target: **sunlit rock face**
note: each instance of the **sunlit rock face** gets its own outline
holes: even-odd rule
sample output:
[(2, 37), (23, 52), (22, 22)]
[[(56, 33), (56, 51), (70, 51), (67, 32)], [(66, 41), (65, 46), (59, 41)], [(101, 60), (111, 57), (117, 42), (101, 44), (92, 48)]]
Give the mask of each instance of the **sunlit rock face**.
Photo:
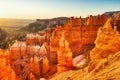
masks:
[[(91, 48), (89, 45), (93, 44), (94, 40), (95, 42), (95, 47), (90, 51), (90, 55), (91, 61), (89, 65), (81, 70), (75, 71), (74, 70), (66, 72), (63, 71), (67, 69), (63, 66), (64, 67), (59, 66), (59, 63), (64, 64), (64, 58), (60, 60), (63, 62), (59, 62), (59, 55), (58, 58), (58, 68), (59, 72), (62, 71), (65, 73), (61, 74), (60, 75), (60, 77), (58, 77), (59, 75), (56, 76), (57, 78), (52, 79), (54, 80), (56, 79), (61, 80), (73, 79), (77, 80), (81, 79), (86, 80), (91, 79), (89, 80), (94, 80), (99, 79), (97, 80), (110, 79), (118, 79), (119, 77), (119, 61), (120, 41), (120, 36), (119, 31), (120, 29), (118, 29), (120, 26), (114, 26), (116, 21), (115, 20), (117, 20), (118, 23), (119, 21), (119, 16), (118, 14), (117, 18), (109, 18), (107, 21), (106, 20), (105, 15), (101, 15), (103, 16), (93, 17), (91, 15), (87, 21), (87, 25), (84, 25), (82, 28), (84, 34), (82, 34), (82, 40), (81, 38), (82, 47), (84, 47), (84, 49), (88, 48), (92, 49)], [(84, 55), (86, 51), (82, 54), (74, 58), (73, 59), (73, 66), (78, 66), (85, 63), (85, 58), (86, 56)], [(64, 49), (61, 48), (61, 46), (63, 46), (62, 42), (60, 45), (60, 48), (58, 51), (58, 55), (64, 54)], [(66, 42), (66, 38), (65, 36), (64, 42)], [(95, 23), (94, 20), (94, 19), (97, 19)], [(113, 20), (111, 19), (116, 19), (114, 20)], [(79, 75), (82, 74), (81, 76)], [(106, 22), (105, 24), (105, 20)], [(89, 24), (89, 28), (88, 26)], [(73, 54), (74, 56), (74, 53)], [(116, 75), (113, 75), (114, 74)]]
[[(41, 77), (41, 74), (43, 74), (40, 69), (41, 69), (39, 63), (40, 65), (40, 61), (44, 58), (42, 57), (46, 56), (46, 49), (44, 43), (42, 46), (36, 45), (26, 45), (26, 43), (24, 42), (20, 42), (16, 41), (10, 48), (9, 50), (10, 54), (10, 60), (12, 68), (15, 72), (17, 74), (16, 76), (18, 80), (18, 78), (24, 80), (29, 78), (28, 76), (30, 73), (31, 72), (35, 74), (35, 76), (34, 74), (35, 78), (37, 78)], [(42, 62), (41, 65), (44, 65)], [(48, 70), (47, 68), (46, 70)]]
[[(92, 61), (96, 61), (116, 52), (119, 51), (119, 34), (117, 30), (120, 27), (116, 28), (115, 26), (113, 30), (113, 28), (110, 24), (110, 20), (102, 27), (103, 25), (106, 21), (106, 16), (104, 15), (98, 15), (97, 17), (91, 16), (87, 17), (83, 21), (81, 17), (77, 18), (72, 17), (63, 25), (65, 26), (57, 26), (54, 28), (47, 28), (45, 32), (41, 32), (37, 34), (27, 34), (25, 42), (17, 42), (17, 41), (9, 48), (10, 56), (10, 63), (13, 70), (15, 71), (17, 79), (19, 79), (23, 80), (28, 79), (32, 80), (37, 79), (44, 77), (48, 77), (53, 74), (57, 72), (59, 73), (73, 69), (73, 66), (79, 67), (77, 66), (84, 64), (86, 60), (86, 55), (83, 54), (88, 53), (89, 53), (91, 49), (95, 46), (95, 47), (91, 52), (90, 56)], [(116, 19), (117, 20), (116, 25), (119, 24), (120, 16), (119, 14)], [(95, 45), (94, 46), (94, 42), (95, 40)], [(107, 44), (110, 43), (112, 44)], [(99, 28), (99, 32), (98, 30)], [(97, 33), (98, 31), (98, 35)]]
[(90, 55), (92, 62), (89, 67), (89, 71), (91, 71), (95, 66), (97, 61), (98, 61), (109, 56), (110, 55), (112, 55), (119, 51), (120, 51), (120, 35), (118, 31), (117, 32), (117, 28), (115, 25), (114, 30), (111, 25), (111, 20), (113, 19), (109, 18), (103, 27), (100, 27), (98, 31), (97, 37), (95, 41), (95, 48), (91, 50), (93, 51), (90, 52)]
[(95, 17), (91, 16), (93, 15), (88, 16), (85, 20), (85, 25), (92, 26), (103, 26), (106, 21), (106, 17), (103, 13), (103, 15), (99, 15)]
[(118, 31), (117, 31), (115, 26), (114, 29), (112, 27), (110, 21), (111, 23), (111, 18), (109, 19), (108, 20), (104, 26), (99, 28), (96, 40), (95, 41), (95, 48), (91, 51), (90, 55), (92, 60), (94, 61), (98, 59), (104, 58), (111, 54), (118, 52), (120, 49), (120, 42), (119, 44), (120, 39), (120, 35)]
[(48, 57), (42, 57), (44, 58), (40, 59), (36, 56), (35, 57), (30, 59), (30, 72), (32, 72), (36, 78), (37, 79), (39, 79), (41, 77), (46, 77), (48, 73), (49, 68), (50, 70), (49, 62), (47, 58)]
[(31, 58), (30, 61), (30, 70), (35, 76), (40, 77), (41, 75), (40, 64), (39, 60), (37, 56), (35, 56)]
[(65, 39), (68, 41), (70, 49), (71, 49), (73, 56), (74, 57), (75, 57), (81, 54), (90, 50), (94, 47), (94, 42), (97, 36), (97, 32), (99, 28), (100, 27), (104, 25), (102, 24), (104, 24), (106, 20), (106, 16), (104, 15), (99, 15), (96, 17), (90, 16), (86, 18), (85, 19), (84, 23), (81, 17), (77, 18), (72, 17), (63, 25), (65, 26), (57, 26), (53, 32), (52, 33), (50, 39), (49, 51), (51, 52), (49, 52), (50, 58), (50, 63), (55, 64), (57, 64), (57, 51), (60, 46), (59, 45), (59, 41), (61, 37), (63, 31), (64, 31)]
[(51, 37), (50, 40), (50, 54), (51, 60), (50, 58), (51, 63), (53, 63), (57, 64), (56, 60), (57, 62), (57, 51), (60, 46), (59, 45), (59, 41), (62, 35), (63, 30), (64, 31), (65, 37), (69, 44), (69, 46), (72, 51), (72, 52), (76, 53), (79, 52), (80, 48), (81, 50), (81, 44), (80, 46), (81, 40), (81, 34), (80, 34), (82, 23), (81, 17), (79, 18), (73, 18), (72, 16), (64, 26), (57, 26), (53, 32)]
[(66, 39), (65, 41), (64, 33), (63, 31), (62, 36), (62, 37), (59, 44), (60, 48), (59, 48), (57, 53), (58, 59), (58, 64), (57, 69), (58, 73), (59, 73), (70, 70), (73, 68), (73, 64), (72, 53), (69, 47), (69, 45), (67, 41)]
[(79, 55), (78, 54), (80, 51), (82, 47), (81, 45), (82, 39), (82, 26), (83, 26), (81, 17), (77, 18), (72, 17), (67, 21), (69, 22), (65, 23), (64, 28), (65, 35), (65, 39), (68, 41), (69, 45), (70, 48), (73, 53), (73, 56)]
[(8, 50), (5, 51), (0, 49), (0, 80), (9, 80), (9, 79), (13, 80), (17, 80), (16, 77), (16, 75), (14, 71), (13, 72), (13, 68), (12, 70), (10, 64), (9, 54)]
[(85, 24), (82, 28), (82, 42), (84, 49), (90, 50), (88, 49), (90, 48), (91, 50), (91, 46), (95, 43), (94, 42), (97, 36), (97, 32), (99, 28), (99, 27), (103, 26), (106, 21), (106, 16), (104, 15), (99, 15), (95, 17), (94, 18), (91, 14), (89, 17), (85, 18)]
[(46, 77), (48, 73), (49, 69), (50, 71), (49, 61), (47, 57), (43, 57), (42, 62), (42, 73), (43, 77)]
[(61, 37), (61, 35), (63, 28), (61, 27), (56, 27), (54, 31), (53, 30), (52, 34), (50, 38), (50, 40), (49, 44), (50, 42), (49, 46), (49, 50), (50, 52), (49, 51), (50, 60), (50, 64), (57, 64), (57, 51), (59, 47), (59, 41)]

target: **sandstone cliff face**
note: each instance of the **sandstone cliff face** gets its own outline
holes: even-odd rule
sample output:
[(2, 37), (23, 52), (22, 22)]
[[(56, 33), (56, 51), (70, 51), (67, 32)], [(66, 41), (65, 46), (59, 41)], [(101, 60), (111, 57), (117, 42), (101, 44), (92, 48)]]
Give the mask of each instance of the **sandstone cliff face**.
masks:
[(111, 54), (113, 54), (119, 51), (120, 49), (120, 42), (119, 44), (120, 40), (120, 35), (118, 31), (115, 29), (118, 27), (114, 27), (114, 30), (112, 27), (110, 21), (111, 23), (111, 19), (109, 19), (104, 26), (99, 28), (96, 40), (95, 41), (95, 48), (91, 51), (90, 56), (92, 61), (95, 61), (106, 57)]
[(62, 37), (59, 43), (60, 47), (57, 53), (58, 61), (57, 71), (58, 70), (57, 72), (60, 73), (65, 71), (70, 70), (73, 68), (73, 64), (72, 53), (69, 47), (69, 45), (67, 41), (66, 42), (64, 35), (64, 32), (62, 33)]
[(117, 32), (117, 28), (115, 25), (114, 30), (111, 25), (111, 20), (113, 19), (110, 19), (112, 18), (108, 19), (104, 26), (99, 28), (96, 40), (95, 41), (95, 48), (90, 52), (91, 62), (89, 66), (89, 71), (93, 70), (96, 66), (99, 61), (104, 58), (109, 57), (107, 56), (112, 55), (119, 51), (120, 51), (120, 42), (119, 44), (120, 40), (120, 35), (118, 31)]
[(82, 27), (83, 25), (81, 17), (77, 18), (71, 17), (68, 21), (64, 26), (65, 38), (68, 42), (69, 44), (69, 46), (72, 52), (74, 57), (78, 55), (80, 51), (82, 46), (81, 47), (82, 37)]
[(0, 80), (9, 80), (9, 79), (13, 80), (17, 80), (16, 77), (16, 75), (14, 71), (13, 72), (13, 68), (12, 70), (10, 64), (9, 54), (8, 50), (6, 51), (0, 49)]
[(59, 75), (52, 79), (50, 80), (69, 80), (67, 79), (76, 80), (105, 80), (111, 79), (114, 80), (119, 80), (120, 76), (120, 67), (119, 69), (120, 63), (120, 51), (119, 53), (120, 49), (120, 35), (118, 31), (117, 32), (117, 27), (112, 28), (114, 27), (111, 26), (111, 22), (112, 18), (108, 19), (104, 26), (99, 28), (96, 40), (95, 41), (95, 48), (94, 48), (91, 50), (90, 55), (91, 61), (89, 65), (83, 69), (78, 70), (76, 71), (72, 70), (72, 71), (65, 72)]
[(95, 17), (94, 17), (91, 15), (87, 17), (85, 21), (85, 25), (92, 26), (103, 26), (106, 21), (106, 17), (103, 13), (103, 15), (99, 15)]
[(50, 63), (53, 64), (57, 64), (57, 51), (59, 47), (59, 42), (61, 35), (61, 33), (63, 29), (62, 27), (56, 27), (56, 28), (52, 33), (52, 37), (51, 35), (50, 40), (49, 44), (50, 42), (49, 49), (50, 53), (49, 51), (50, 58)]
[(104, 24), (106, 20), (106, 16), (104, 15), (98, 15), (97, 17), (93, 17), (91, 16), (87, 18), (86, 17), (85, 23), (82, 22), (82, 18), (80, 17), (81, 18), (76, 18), (72, 17), (66, 22), (64, 26), (57, 26), (54, 31), (53, 31), (51, 36), (50, 39), (49, 51), (51, 52), (49, 52), (50, 56), (50, 63), (55, 64), (57, 64), (57, 50), (60, 46), (59, 45), (59, 41), (62, 35), (63, 30), (64, 32), (66, 41), (67, 40), (68, 41), (70, 49), (71, 49), (73, 56), (74, 57), (75, 57), (83, 53), (91, 50), (94, 46), (94, 42), (97, 36), (97, 32), (100, 26), (104, 26), (102, 25)]
[(63, 30), (64, 31), (66, 40), (68, 41), (70, 48), (71, 49), (73, 53), (76, 53), (74, 55), (76, 56), (78, 52), (79, 54), (79, 52), (81, 48), (81, 44), (80, 46), (81, 40), (81, 32), (80, 34), (81, 30), (82, 22), (81, 17), (79, 18), (75, 18), (71, 17), (65, 24), (64, 26), (59, 26), (55, 28), (54, 32), (53, 32), (51, 37), (50, 40), (50, 55), (51, 57), (50, 62), (54, 64), (57, 64), (56, 60), (57, 62), (57, 50), (59, 47), (59, 41), (62, 35)]

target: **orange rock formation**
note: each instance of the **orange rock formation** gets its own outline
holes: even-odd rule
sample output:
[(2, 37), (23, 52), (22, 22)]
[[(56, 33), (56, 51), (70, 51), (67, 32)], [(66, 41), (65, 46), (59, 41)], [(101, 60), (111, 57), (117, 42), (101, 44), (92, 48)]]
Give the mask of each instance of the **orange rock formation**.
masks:
[(85, 25), (92, 26), (103, 26), (106, 21), (106, 17), (103, 13), (103, 15), (99, 15), (95, 17), (94, 18), (91, 14), (90, 16), (86, 18), (85, 23)]
[[(105, 27), (102, 27), (103, 25), (106, 21), (106, 17), (103, 13), (103, 15), (93, 16), (86, 17), (84, 21), (81, 17), (77, 18), (72, 17), (63, 25), (65, 26), (57, 26), (54, 28), (46, 28), (48, 29), (44, 32), (43, 33), (41, 32), (38, 34), (27, 34), (25, 42), (17, 42), (17, 41), (11, 46), (9, 50), (10, 56), (10, 63), (11, 67), (15, 72), (17, 74), (15, 78), (23, 80), (28, 79), (32, 79), (30, 80), (38, 79), (42, 77), (49, 77), (49, 75), (51, 75), (57, 72), (60, 73), (69, 70), (73, 69), (73, 58), (75, 58), (74, 66), (75, 64), (75, 66), (79, 63), (77, 62), (81, 63), (85, 62), (85, 59), (86, 55), (83, 56), (80, 54), (87, 53), (94, 47), (94, 40), (95, 42), (95, 47), (91, 52), (90, 56), (93, 62), (103, 58), (109, 56), (107, 55), (112, 54), (120, 50), (119, 38), (119, 34), (117, 30), (119, 29), (120, 31), (119, 27), (114, 27), (114, 30), (113, 28), (113, 24), (111, 27), (110, 20), (107, 21), (106, 25), (103, 26)], [(116, 25), (119, 26), (120, 16), (119, 14), (116, 19)], [(94, 66), (94, 62), (90, 65), (93, 66)], [(113, 19), (113, 23), (115, 24), (114, 21)], [(81, 61), (81, 60), (84, 62), (82, 62), (78, 62)], [(6, 63), (8, 62), (6, 61), (5, 61)], [(112, 44), (107, 44), (110, 43)], [(77, 59), (80, 58), (82, 59)], [(99, 28), (99, 32), (98, 30)], [(98, 35), (97, 33), (98, 31)], [(97, 55), (96, 53), (97, 51)]]
[(117, 32), (117, 28), (115, 25), (114, 30), (111, 25), (111, 21), (112, 19), (111, 18), (107, 20), (106, 24), (102, 27), (99, 28), (96, 40), (95, 41), (95, 48), (91, 51), (90, 56), (92, 61), (89, 67), (89, 71), (92, 71), (90, 70), (94, 69), (95, 66), (99, 60), (107, 57), (110, 55), (112, 55), (119, 51), (120, 51), (120, 42), (119, 44), (120, 40), (120, 35), (118, 31)]
[(49, 48), (50, 46), (49, 50), (50, 48), (49, 52), (50, 51), (49, 53), (50, 57), (50, 63), (55, 64), (57, 64), (57, 51), (59, 47), (59, 41), (61, 37), (63, 30), (64, 32), (66, 41), (67, 40), (69, 44), (69, 46), (73, 54), (73, 57), (75, 57), (86, 51), (92, 50), (90, 49), (94, 47), (94, 42), (97, 36), (97, 32), (99, 27), (103, 25), (105, 23), (106, 19), (105, 15), (98, 15), (98, 16), (94, 18), (91, 16), (88, 18), (86, 18), (85, 25), (82, 21), (81, 16), (80, 18), (76, 18), (72, 17), (68, 20), (63, 27), (61, 26), (57, 26), (53, 32), (52, 33), (51, 38), (50, 36), (50, 40), (49, 44), (50, 42)]
[(39, 60), (37, 56), (34, 56), (34, 57), (30, 59), (30, 72), (32, 72), (35, 76), (39, 78), (41, 75), (40, 64)]
[(65, 41), (64, 33), (63, 31), (62, 36), (62, 37), (59, 44), (60, 46), (60, 47), (57, 54), (58, 58), (58, 64), (57, 68), (58, 72), (59, 73), (69, 70), (71, 70), (73, 68), (73, 64), (72, 53), (69, 47), (69, 45), (67, 41), (66, 39)]
[[(95, 41), (95, 47), (91, 52), (90, 56), (93, 61), (98, 60), (102, 58), (104, 58), (111, 54), (118, 52), (120, 49), (120, 43), (119, 45), (120, 38), (119, 40), (120, 35), (118, 31), (117, 31), (115, 26), (114, 29), (112, 27), (110, 21), (111, 23), (111, 18), (107, 20), (106, 24), (102, 27), (99, 28), (96, 40)], [(96, 52), (97, 51), (99, 52)]]
[(14, 71), (13, 72), (13, 68), (12, 70), (10, 64), (9, 53), (7, 49), (7, 51), (1, 50), (0, 51), (0, 80), (7, 80), (11, 79), (12, 80), (17, 80), (16, 77), (16, 75)]
[[(39, 78), (43, 76), (41, 75), (46, 73), (42, 70), (45, 69), (46, 69), (45, 71), (49, 69), (49, 62), (50, 61), (46, 62), (47, 60), (45, 59), (44, 61), (44, 56), (46, 56), (46, 50), (45, 45), (44, 43), (41, 47), (37, 45), (26, 45), (26, 43), (24, 42), (18, 42), (16, 41), (10, 48), (9, 50), (10, 54), (10, 59), (11, 65), (16, 74), (17, 74), (16, 77), (23, 80), (30, 78), (27, 76), (31, 73), (30, 72), (34, 75), (34, 77), (38, 79)], [(44, 69), (42, 66), (40, 69), (40, 65), (44, 66)], [(42, 61), (44, 62), (41, 62)]]
[[(90, 64), (86, 67), (80, 70), (76, 71), (72, 70), (73, 71), (68, 71), (62, 74), (56, 76), (56, 78), (51, 79), (53, 80), (57, 80), (55, 79), (62, 80), (73, 79), (77, 80), (81, 79), (82, 80), (88, 80), (88, 79), (92, 80), (101, 79), (99, 80), (108, 79), (115, 79), (115, 80), (119, 79), (120, 73), (119, 63), (120, 43), (120, 35), (119, 31), (120, 31), (119, 21), (120, 15), (117, 16), (117, 18), (109, 18), (107, 21), (106, 20), (105, 15), (100, 16), (94, 17), (91, 16), (86, 19), (86, 23), (82, 28), (83, 31), (85, 28), (86, 35), (85, 32), (82, 36), (81, 42), (82, 47), (87, 48), (91, 48), (91, 46), (90, 46), (94, 41), (95, 40), (95, 46), (90, 52), (90, 56), (91, 60)], [(74, 66), (78, 66), (76, 64), (80, 63), (80, 64), (85, 62), (85, 55), (86, 51), (83, 51), (84, 54), (76, 57), (75, 59), (74, 57), (73, 64)], [(64, 49), (60, 49), (59, 48), (58, 53), (63, 54), (64, 54)], [(64, 68), (63, 66), (61, 70), (61, 68), (59, 69), (57, 70), (64, 71), (65, 66)], [(63, 58), (58, 56), (58, 59), (60, 58)], [(61, 62), (62, 65), (65, 62), (63, 61), (63, 63)], [(106, 23), (104, 25), (105, 20), (106, 22)], [(95, 39), (95, 37), (97, 37), (96, 40)], [(65, 60), (63, 59), (60, 61)], [(59, 60), (58, 61), (58, 65), (59, 63), (59, 61)], [(93, 32), (93, 34), (90, 33)], [(62, 42), (61, 45), (63, 45)], [(75, 54), (74, 52), (73, 55)], [(89, 24), (89, 28), (88, 26)], [(92, 26), (92, 30), (91, 28)], [(98, 33), (97, 31), (98, 29)], [(96, 34), (97, 32), (97, 36)], [(57, 66), (59, 67), (61, 66)], [(115, 20), (112, 20), (113, 19)], [(86, 31), (87, 30), (89, 31)], [(85, 37), (86, 36), (88, 37)], [(65, 38), (66, 40), (66, 37)], [(65, 40), (64, 41), (65, 43)], [(116, 75), (113, 75), (114, 74)]]

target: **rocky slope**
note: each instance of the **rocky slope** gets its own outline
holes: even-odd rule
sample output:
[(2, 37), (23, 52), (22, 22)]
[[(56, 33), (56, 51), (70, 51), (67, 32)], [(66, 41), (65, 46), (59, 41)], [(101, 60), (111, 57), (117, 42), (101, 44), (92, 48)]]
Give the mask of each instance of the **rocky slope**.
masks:
[(119, 53), (120, 49), (120, 35), (116, 28), (118, 27), (114, 27), (114, 30), (111, 25), (111, 20), (113, 19), (109, 18), (111, 19), (108, 19), (104, 26), (99, 28), (96, 40), (95, 41), (95, 48), (92, 49), (90, 53), (91, 62), (90, 62), (88, 66), (82, 69), (78, 70), (69, 71), (59, 75), (52, 79), (50, 80), (89, 80), (87, 79), (92, 80), (119, 80), (120, 78), (120, 51)]
[(78, 70), (74, 70), (66, 72), (63, 73), (51, 79), (52, 80), (119, 80), (120, 78), (120, 52), (118, 52), (113, 55), (101, 60), (98, 64), (94, 70), (89, 73), (88, 71), (88, 67), (87, 67), (83, 69)]

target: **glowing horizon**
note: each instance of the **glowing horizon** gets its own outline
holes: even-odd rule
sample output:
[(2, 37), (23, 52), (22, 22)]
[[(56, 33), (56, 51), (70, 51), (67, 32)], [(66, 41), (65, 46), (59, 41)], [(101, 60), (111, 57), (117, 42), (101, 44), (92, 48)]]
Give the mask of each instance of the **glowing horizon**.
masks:
[(26, 19), (35, 19), (40, 18), (44, 19), (47, 18), (62, 17), (66, 17), (75, 16), (79, 17), (80, 16), (85, 17), (92, 14), (93, 15), (101, 14), (105, 12), (112, 11), (120, 11), (120, 0), (0, 0), (0, 18), (9, 18)]

